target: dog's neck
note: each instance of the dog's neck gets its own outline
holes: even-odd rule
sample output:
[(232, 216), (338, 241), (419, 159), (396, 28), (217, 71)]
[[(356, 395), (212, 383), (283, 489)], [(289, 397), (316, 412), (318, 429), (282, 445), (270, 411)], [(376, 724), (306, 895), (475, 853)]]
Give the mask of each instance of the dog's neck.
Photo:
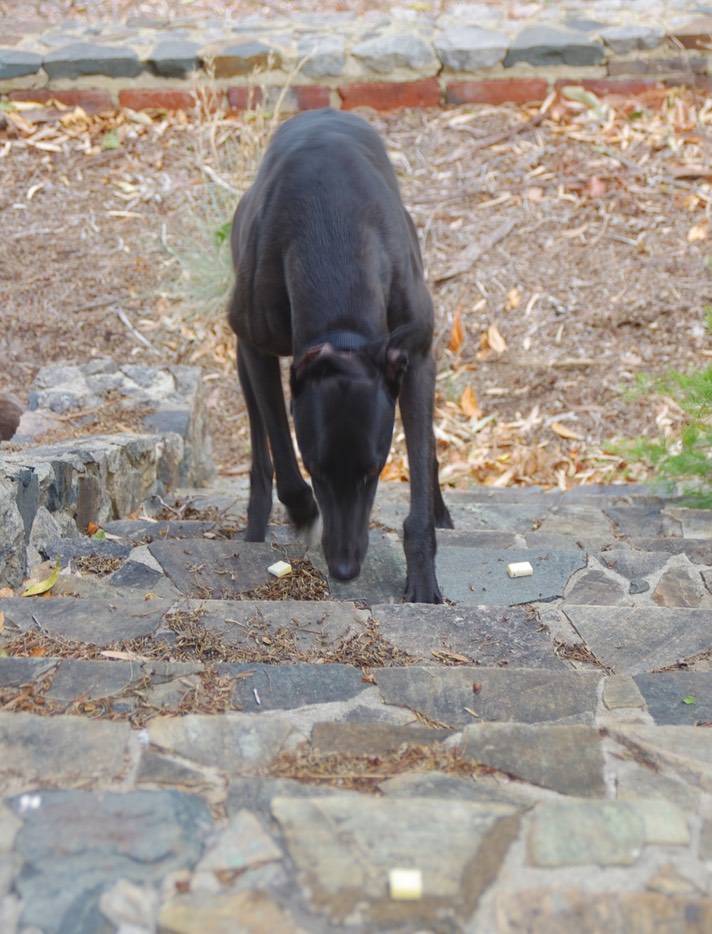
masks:
[(336, 351), (347, 353), (353, 353), (361, 351), (373, 343), (372, 339), (353, 331), (343, 330), (335, 330), (325, 334), (321, 334), (318, 339), (309, 343), (307, 350), (322, 345), (330, 344)]

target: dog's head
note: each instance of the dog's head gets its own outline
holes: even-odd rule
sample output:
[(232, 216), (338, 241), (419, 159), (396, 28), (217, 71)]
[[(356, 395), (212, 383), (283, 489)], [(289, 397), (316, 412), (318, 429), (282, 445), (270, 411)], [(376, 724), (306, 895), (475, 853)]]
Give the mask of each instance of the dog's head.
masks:
[(331, 575), (341, 581), (358, 577), (368, 546), (368, 525), (379, 477), (389, 453), (393, 431), (396, 402), (408, 360), (406, 351), (385, 342), (352, 352), (338, 350), (328, 343), (313, 347), (293, 362), (291, 369), (292, 410), (297, 440), (304, 463), (311, 476), (323, 523), (322, 546)]

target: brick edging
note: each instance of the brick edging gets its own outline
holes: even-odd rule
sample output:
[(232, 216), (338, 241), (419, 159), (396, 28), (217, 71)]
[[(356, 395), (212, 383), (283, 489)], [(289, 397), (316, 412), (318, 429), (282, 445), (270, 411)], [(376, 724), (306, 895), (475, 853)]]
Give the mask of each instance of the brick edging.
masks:
[[(329, 105), (346, 109), (369, 107), (382, 111), (467, 103), (491, 104), (537, 102), (565, 84), (582, 84), (595, 93), (639, 94), (659, 86), (687, 85), (705, 93), (712, 90), (712, 16), (691, 15), (696, 5), (690, 0), (687, 21), (652, 26), (628, 13), (626, 23), (555, 22), (473, 25), (465, 14), (402, 21), (385, 14), (360, 17), (334, 13), (319, 22), (295, 15), (293, 22), (241, 20), (219, 26), (192, 22), (152, 24), (136, 20), (111, 29), (69, 24), (24, 34), (20, 25), (0, 21), (0, 95), (12, 101), (56, 101), (94, 111), (120, 106), (131, 109), (189, 110), (197, 106), (244, 111), (259, 102), (272, 108), (278, 100), (286, 113)], [(665, 0), (651, 0), (651, 6), (666, 10)]]

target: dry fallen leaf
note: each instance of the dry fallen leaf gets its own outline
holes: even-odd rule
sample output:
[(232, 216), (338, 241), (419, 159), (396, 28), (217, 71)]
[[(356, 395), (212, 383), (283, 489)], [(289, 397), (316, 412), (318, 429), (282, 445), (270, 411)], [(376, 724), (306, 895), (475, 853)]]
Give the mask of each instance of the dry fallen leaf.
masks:
[(50, 575), (42, 581), (27, 586), (25, 590), (21, 592), (20, 596), (34, 596), (43, 594), (49, 592), (57, 581), (60, 571), (60, 561), (58, 558), (55, 566)]
[(474, 418), (479, 417), (482, 413), (477, 401), (474, 390), (471, 385), (468, 385), (463, 392), (460, 401), (460, 406), (464, 414), (469, 418)]
[(513, 310), (518, 308), (521, 303), (521, 297), (518, 289), (514, 286), (507, 294), (507, 310)]
[(555, 421), (551, 423), (551, 428), (559, 437), (570, 440), (582, 440), (582, 436), (562, 423)]
[(593, 174), (589, 180), (588, 188), (589, 198), (594, 199), (601, 197), (607, 193), (607, 186), (606, 182)]
[(502, 353), (507, 349), (507, 345), (495, 323), (489, 326), (487, 333), (487, 340), (489, 347), (497, 353)]
[(0, 632), (1, 634), (4, 628), (4, 612), (0, 610)]
[(688, 242), (691, 243), (698, 241), (707, 240), (709, 225), (707, 221), (703, 221), (698, 224), (693, 225), (688, 231), (687, 238)]
[(462, 346), (464, 338), (464, 333), (462, 323), (462, 306), (460, 304), (456, 311), (451, 331), (449, 349), (454, 353), (458, 352)]
[(14, 596), (14, 592), (12, 588), (6, 587), (2, 587), (0, 590), (0, 599), (10, 598)]

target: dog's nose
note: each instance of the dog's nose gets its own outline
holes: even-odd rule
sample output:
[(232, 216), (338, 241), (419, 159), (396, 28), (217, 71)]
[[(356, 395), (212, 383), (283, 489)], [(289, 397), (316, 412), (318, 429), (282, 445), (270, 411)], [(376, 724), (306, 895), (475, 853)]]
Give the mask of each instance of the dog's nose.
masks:
[(345, 582), (352, 580), (359, 576), (361, 568), (360, 563), (354, 560), (338, 560), (329, 564), (330, 575), (336, 579)]

